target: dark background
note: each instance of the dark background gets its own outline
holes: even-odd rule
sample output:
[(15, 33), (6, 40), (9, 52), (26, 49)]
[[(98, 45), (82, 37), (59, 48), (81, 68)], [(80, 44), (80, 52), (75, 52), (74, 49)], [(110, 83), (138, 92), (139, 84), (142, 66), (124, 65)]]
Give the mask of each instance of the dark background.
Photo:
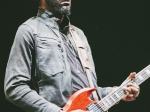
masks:
[[(72, 8), (71, 23), (77, 26), (82, 29), (87, 37), (92, 50), (93, 56), (95, 62), (96, 70), (98, 78), (98, 85), (103, 87), (107, 86), (111, 86), (120, 85), (124, 79), (125, 80), (129, 73), (134, 71), (138, 72), (145, 67), (150, 63), (150, 0), (72, 0)], [(0, 87), (0, 99), (1, 105), (0, 112), (21, 112), (23, 111), (7, 101), (4, 96), (3, 89), (3, 83), (5, 72), (5, 70), (9, 54), (14, 38), (18, 26), (32, 16), (36, 16), (38, 7), (37, 3), (33, 0), (2, 0), (0, 10), (0, 37), (0, 72), (1, 76)], [(122, 101), (110, 109), (109, 112), (150, 112), (150, 80), (146, 80), (141, 86), (141, 93), (137, 100), (133, 102), (126, 102)]]

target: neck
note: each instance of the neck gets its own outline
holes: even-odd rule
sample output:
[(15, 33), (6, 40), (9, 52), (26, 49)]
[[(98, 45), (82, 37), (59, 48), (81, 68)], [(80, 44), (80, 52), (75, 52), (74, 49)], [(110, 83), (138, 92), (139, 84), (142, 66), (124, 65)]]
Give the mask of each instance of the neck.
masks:
[(52, 8), (48, 6), (45, 0), (41, 0), (41, 4), (40, 7), (49, 11), (53, 13), (55, 17), (60, 19), (59, 24), (61, 24), (64, 18), (64, 16), (62, 15), (57, 14)]

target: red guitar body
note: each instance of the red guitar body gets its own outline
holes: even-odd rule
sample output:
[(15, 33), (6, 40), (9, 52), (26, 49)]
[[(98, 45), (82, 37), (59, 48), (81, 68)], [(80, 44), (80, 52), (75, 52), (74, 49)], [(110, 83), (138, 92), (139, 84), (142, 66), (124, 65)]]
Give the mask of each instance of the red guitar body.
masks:
[(83, 89), (82, 89), (76, 92), (71, 96), (66, 104), (63, 108), (66, 112), (70, 112), (71, 111), (80, 109), (81, 110), (87, 111), (86, 107), (91, 103), (94, 102), (94, 101), (90, 99), (90, 95), (92, 91), (97, 90), (94, 88), (85, 88)]

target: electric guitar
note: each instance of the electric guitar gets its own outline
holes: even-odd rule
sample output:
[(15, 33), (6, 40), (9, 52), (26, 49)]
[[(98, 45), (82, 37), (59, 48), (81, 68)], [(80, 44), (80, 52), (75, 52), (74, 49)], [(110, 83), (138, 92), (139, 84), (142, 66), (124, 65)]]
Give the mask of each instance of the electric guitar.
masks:
[(138, 73), (136, 75), (134, 78), (127, 81), (120, 86), (115, 90), (110, 93), (99, 101), (100, 102), (94, 103), (96, 102), (90, 99), (90, 95), (92, 91), (97, 90), (94, 88), (85, 88), (80, 90), (76, 92), (71, 96), (66, 104), (63, 108), (66, 112), (71, 112), (71, 111), (80, 109), (86, 111), (100, 112), (104, 112), (106, 111), (114, 105), (123, 98), (126, 94), (123, 89), (123, 87), (126, 87), (128, 83), (130, 83), (134, 82), (138, 85), (139, 85), (144, 82), (144, 81), (150, 77), (150, 65), (149, 65), (146, 67)]

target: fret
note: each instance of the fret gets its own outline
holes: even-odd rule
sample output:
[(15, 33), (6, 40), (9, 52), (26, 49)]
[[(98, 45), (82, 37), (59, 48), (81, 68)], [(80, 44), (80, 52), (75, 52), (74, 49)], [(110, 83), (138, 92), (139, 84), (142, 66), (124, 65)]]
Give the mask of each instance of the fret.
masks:
[(111, 105), (112, 103), (110, 99), (111, 98), (108, 98), (106, 99), (109, 104)]
[(143, 82), (150, 77), (150, 72), (149, 68), (150, 70), (150, 66), (147, 67), (138, 73), (135, 78), (135, 82), (139, 85)]
[(118, 95), (121, 97), (125, 95), (123, 94), (125, 94), (123, 89), (122, 88), (118, 91)]
[(116, 93), (115, 93), (112, 95), (115, 100), (118, 100), (118, 95), (117, 97)]
[(117, 90), (115, 94), (117, 94), (118, 97), (122, 96), (121, 95), (121, 90), (119, 90), (121, 89)]
[(116, 101), (111, 95), (110, 98), (113, 102), (114, 103)]
[(103, 102), (99, 102), (97, 103), (101, 106), (100, 107), (104, 109), (105, 108), (105, 104), (104, 106)]
[(143, 82), (143, 80), (139, 80), (139, 78), (136, 78), (136, 84), (139, 85)]
[(100, 105), (100, 107), (104, 110), (108, 109), (107, 108), (104, 104), (103, 102), (98, 102), (98, 105)]
[(107, 100), (106, 98), (103, 102), (107, 108), (108, 106), (109, 108), (109, 103), (108, 105)]
[(145, 80), (147, 76), (148, 75), (144, 73), (140, 75), (142, 76), (140, 77), (143, 77), (143, 80)]
[(144, 78), (140, 75), (137, 75), (139, 76), (135, 77), (135, 81), (138, 85), (143, 82)]
[(120, 97), (117, 93), (116, 91), (115, 94), (118, 100), (119, 97), (120, 99)]
[[(114, 103), (116, 103), (117, 99), (114, 98), (113, 95), (108, 96), (106, 98), (107, 102), (111, 105)], [(119, 98), (123, 95), (121, 94), (125, 92), (118, 92), (118, 94), (117, 96), (115, 92), (115, 95)]]
[(106, 99), (108, 100), (111, 101), (111, 105), (112, 104), (117, 101), (116, 100), (113, 96), (114, 95), (110, 95), (105, 98)]
[(141, 75), (146, 79), (150, 76), (149, 75), (145, 73)]
[(145, 79), (140, 75), (136, 77), (139, 78), (141, 80)]
[(148, 68), (146, 71), (147, 74), (150, 74), (150, 70)]
[(136, 76), (135, 78), (135, 82), (139, 85), (147, 79), (149, 78), (149, 76), (146, 71), (144, 74), (144, 71), (143, 73)]

